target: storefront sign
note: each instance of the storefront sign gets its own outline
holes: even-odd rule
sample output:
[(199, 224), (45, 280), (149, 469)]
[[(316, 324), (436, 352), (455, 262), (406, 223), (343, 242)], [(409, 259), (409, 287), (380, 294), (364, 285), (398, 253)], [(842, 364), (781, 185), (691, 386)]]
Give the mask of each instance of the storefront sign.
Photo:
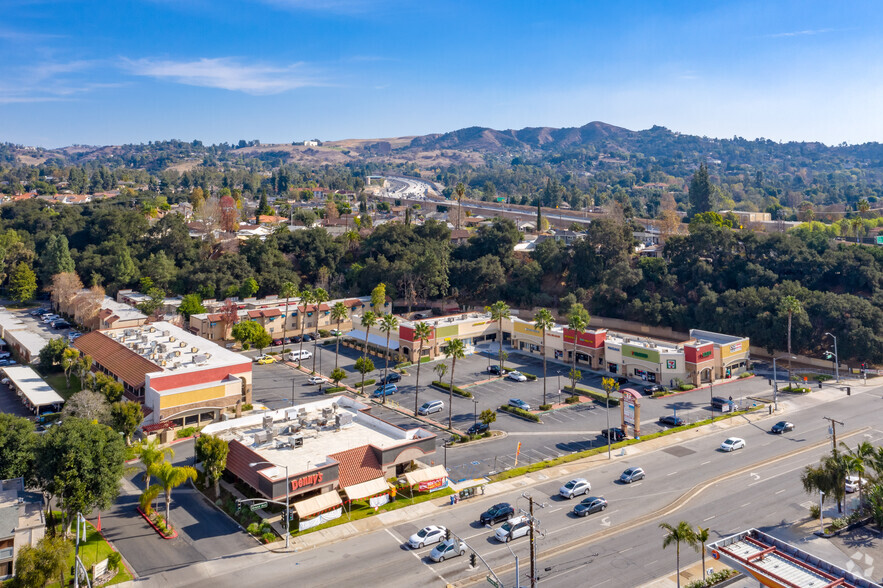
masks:
[(634, 426), (635, 424), (635, 403), (633, 399), (627, 397), (624, 406), (623, 420), (627, 425)]
[(620, 351), (620, 348), (613, 345), (608, 345), (607, 348), (608, 350), (618, 352)]
[(729, 348), (730, 353), (736, 353), (741, 351), (742, 349), (742, 343), (741, 341), (730, 345)]
[(651, 363), (658, 364), (660, 359), (658, 351), (629, 345), (622, 345), (622, 351), (623, 357), (629, 357)]
[(666, 360), (666, 369), (671, 370), (676, 370), (677, 368), (677, 360)]
[(418, 483), (418, 491), (423, 492), (427, 491), (432, 492), (439, 490), (445, 487), (447, 478), (438, 478), (440, 479), (431, 480)]
[(309, 486), (311, 486), (322, 482), (323, 478), (323, 472), (319, 472), (314, 474), (313, 474), (291, 481), (291, 489), (295, 490)]
[(710, 348), (709, 350), (702, 352), (699, 356), (700, 359), (704, 359), (709, 357), (712, 355), (712, 351)]

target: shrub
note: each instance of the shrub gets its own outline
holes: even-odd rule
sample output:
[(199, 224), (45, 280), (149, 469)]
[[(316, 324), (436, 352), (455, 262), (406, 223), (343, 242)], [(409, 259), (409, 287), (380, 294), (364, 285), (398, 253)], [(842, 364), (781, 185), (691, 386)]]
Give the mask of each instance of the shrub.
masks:
[(249, 403), (245, 404), (242, 407), (243, 412), (253, 410), (253, 405)]
[(539, 409), (542, 411), (547, 411), (551, 409), (553, 405), (549, 404), (542, 404), (544, 405), (540, 405)]
[(121, 565), (122, 561), (121, 555), (118, 551), (114, 551), (108, 555), (108, 567), (112, 569), (119, 569)]
[(324, 393), (326, 394), (337, 393), (342, 392), (346, 390), (346, 387), (342, 386), (336, 386), (332, 387), (329, 387), (324, 389)]
[(578, 396), (569, 396), (565, 398), (565, 404), (572, 404), (579, 403), (580, 400)]
[(176, 439), (179, 439), (192, 436), (198, 431), (197, 427), (190, 426), (192, 427), (186, 427), (177, 431), (176, 434)]
[[(453, 391), (453, 393), (463, 397), (470, 398), (473, 396), (472, 393), (467, 390), (464, 390), (455, 385)], [(433, 381), (432, 386), (439, 388), (445, 391), (450, 391), (450, 384), (438, 381)]]
[(822, 382), (828, 381), (833, 379), (833, 376), (822, 374), (818, 374), (815, 378), (817, 381)]
[(526, 418), (535, 422), (539, 422), (540, 420), (539, 416), (527, 411), (507, 405), (502, 405), (499, 409), (525, 418)]
[(821, 513), (820, 510), (820, 506), (817, 504), (813, 504), (813, 505), (809, 507), (810, 517), (813, 519), (817, 519), (819, 518)]
[(533, 374), (524, 372), (520, 372), (527, 377), (528, 381), (535, 381), (537, 380), (537, 376)]
[(363, 382), (365, 383), (359, 382), (355, 383), (353, 386), (357, 388), (361, 388), (364, 386), (368, 386), (373, 385), (376, 381), (376, 379), (368, 379)]
[(319, 329), (318, 333), (320, 337), (325, 338), (330, 337), (330, 331), (325, 329)]
[(268, 523), (264, 522), (260, 527), (260, 531), (262, 535), (269, 533), (273, 533), (273, 531), (272, 526)]
[[(587, 396), (596, 401), (602, 403), (606, 403), (606, 394), (578, 386), (576, 386), (574, 392), (574, 388), (570, 387), (564, 388), (572, 393)], [(618, 406), (620, 402), (612, 393), (610, 399), (610, 406)]]
[(743, 372), (743, 373), (739, 375), (739, 379), (741, 379), (749, 377), (754, 375), (754, 373), (752, 372)]
[(411, 362), (405, 361), (406, 362), (402, 362), (395, 365), (395, 369), (402, 369), (411, 366), (412, 364)]
[(260, 534), (260, 529), (259, 524), (255, 522), (250, 524), (247, 528), (247, 532), (253, 535), (257, 535)]
[(430, 357), (423, 357), (420, 359), (420, 363), (426, 363), (432, 360), (431, 359)]
[(679, 392), (680, 391), (687, 391), (695, 389), (695, 386), (691, 384), (683, 384), (678, 387)]
[(652, 396), (654, 398), (658, 398), (673, 394), (670, 390), (661, 390), (663, 391), (658, 391), (653, 393)]
[(264, 543), (268, 543), (272, 542), (276, 540), (276, 535), (271, 532), (267, 532), (269, 533), (264, 533), (261, 537), (261, 538)]

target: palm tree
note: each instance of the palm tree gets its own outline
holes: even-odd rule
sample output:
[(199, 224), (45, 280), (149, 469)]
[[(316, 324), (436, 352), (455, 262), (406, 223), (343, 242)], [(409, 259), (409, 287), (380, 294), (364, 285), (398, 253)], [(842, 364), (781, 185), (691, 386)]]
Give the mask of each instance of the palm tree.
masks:
[(607, 432), (608, 450), (608, 459), (612, 459), (611, 452), (611, 436), (609, 418), (609, 402), (611, 393), (619, 389), (619, 385), (618, 381), (611, 377), (604, 377), (602, 380), (602, 387), (604, 388), (606, 395)]
[(289, 308), (290, 298), (298, 296), (298, 290), (294, 283), (287, 281), (283, 283), (281, 290), (281, 295), (286, 299), (285, 312), (285, 316), (283, 322), (283, 345), (282, 352), (284, 356), (286, 348), (285, 346), (287, 337), (287, 326), (289, 322)]
[(853, 450), (848, 447), (846, 443), (842, 442), (840, 444), (846, 451), (846, 458), (848, 466), (848, 470), (858, 476), (859, 502), (860, 507), (863, 503), (863, 486), (862, 481), (867, 472), (868, 468), (872, 465), (875, 452), (873, 445), (867, 441), (863, 441)]
[(149, 442), (143, 441), (134, 447), (134, 452), (139, 458), (145, 469), (143, 480), (146, 488), (150, 484), (151, 469), (168, 458), (174, 457), (174, 451), (172, 447), (159, 447), (159, 438), (155, 438)]
[(446, 355), (452, 358), (451, 371), (451, 376), (449, 392), (449, 429), (452, 429), (452, 404), (455, 368), (457, 359), (461, 359), (465, 357), (465, 345), (462, 339), (454, 339), (447, 345)]
[(819, 466), (806, 466), (801, 475), (801, 483), (807, 493), (823, 492), (826, 496), (834, 498), (837, 502), (838, 512), (842, 512), (842, 501), (845, 496), (845, 480), (849, 470), (849, 464), (843, 455), (834, 450), (831, 454), (822, 458)]
[(190, 479), (196, 480), (197, 473), (194, 468), (187, 466), (175, 466), (168, 462), (164, 461), (155, 465), (152, 469), (151, 474), (157, 478), (159, 485), (163, 490), (165, 496), (166, 510), (166, 524), (172, 527), (169, 519), (171, 498), (171, 490)]
[(458, 182), (455, 187), (454, 192), (455, 190), (456, 198), (458, 203), (457, 212), (457, 220), (456, 227), (458, 231), (460, 229), (461, 203), (462, 199), (465, 194), (466, 190), (465, 186), (462, 182)]
[(316, 306), (316, 324), (314, 342), (314, 350), (312, 367), (311, 371), (315, 373), (316, 358), (319, 351), (317, 346), (318, 344), (318, 337), (320, 313), (320, 305), (328, 301), (329, 297), (328, 293), (322, 288), (318, 288), (313, 291), (312, 301)]
[(340, 328), (341, 322), (349, 316), (349, 310), (343, 302), (338, 302), (331, 308), (331, 319), (336, 322), (338, 334), (336, 337), (335, 364), (335, 370), (338, 366), (340, 334)]
[(706, 568), (705, 564), (706, 548), (706, 544), (709, 538), (709, 528), (702, 528), (701, 526), (697, 526), (694, 536), (697, 543), (692, 546), (698, 550), (701, 550), (702, 563), (703, 577), (704, 581), (706, 578)]
[(677, 585), (680, 588), (680, 564), (679, 553), (680, 543), (683, 542), (692, 546), (696, 544), (696, 536), (694, 531), (686, 521), (681, 521), (675, 526), (665, 523), (660, 523), (659, 527), (665, 530), (666, 534), (663, 539), (663, 549), (674, 543), (676, 547)]
[(299, 319), (301, 334), (301, 340), (299, 346), (299, 350), (298, 365), (301, 366), (301, 359), (303, 348), (303, 338), (306, 326), (306, 319), (309, 311), (308, 306), (313, 301), (313, 292), (311, 288), (306, 287), (300, 292), (300, 296), (303, 310), (300, 314)]
[[(398, 330), (398, 320), (393, 314), (386, 314), (381, 317), (379, 327), (381, 331), (386, 333), (386, 344), (385, 365), (383, 379), (384, 384), (388, 383), (387, 380), (389, 361), (389, 341), (392, 330)], [(382, 403), (385, 403), (386, 394), (382, 394)]]
[(543, 405), (546, 405), (547, 391), (547, 379), (546, 375), (547, 369), (546, 346), (546, 331), (554, 327), (555, 323), (551, 312), (547, 309), (541, 308), (536, 314), (534, 318), (534, 327), (542, 332), (543, 375)]
[(377, 316), (374, 312), (369, 310), (364, 312), (361, 318), (361, 325), (366, 329), (365, 336), (365, 342), (363, 354), (363, 357), (367, 357), (368, 341), (370, 330), (371, 327), (377, 324)]
[(800, 301), (794, 296), (789, 295), (782, 298), (779, 305), (780, 313), (787, 314), (788, 320), (788, 328), (787, 345), (789, 372), (789, 380), (791, 375), (791, 357), (792, 351), (791, 342), (792, 320), (793, 315), (801, 313), (803, 309)]
[(571, 374), (572, 386), (571, 390), (572, 396), (576, 394), (575, 386), (576, 382), (576, 365), (578, 336), (587, 328), (590, 320), (589, 314), (580, 303), (574, 303), (571, 307), (568, 319), (568, 327), (574, 331), (574, 335), (572, 359), (572, 367)]
[(417, 413), (418, 406), (420, 369), (422, 361), (422, 352), (425, 341), (431, 337), (432, 330), (428, 323), (424, 322), (420, 322), (415, 325), (413, 338), (421, 343), (417, 354), (417, 370), (415, 388), (415, 416)]
[(486, 312), (490, 312), (491, 319), (498, 322), (498, 335), (499, 345), (500, 367), (500, 372), (502, 375), (503, 369), (503, 337), (502, 320), (510, 318), (510, 308), (502, 301), (498, 301), (489, 306), (485, 307)]

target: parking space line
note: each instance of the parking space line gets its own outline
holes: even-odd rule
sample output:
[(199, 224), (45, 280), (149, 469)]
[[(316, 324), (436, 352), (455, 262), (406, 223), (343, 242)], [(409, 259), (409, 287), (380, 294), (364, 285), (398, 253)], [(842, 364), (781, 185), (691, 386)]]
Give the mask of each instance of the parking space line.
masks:
[[(422, 563), (445, 584), (448, 584), (448, 581), (432, 567), (428, 565), (418, 553), (413, 550), (408, 550), (416, 559)], [(384, 529), (400, 546), (403, 543), (388, 529)]]

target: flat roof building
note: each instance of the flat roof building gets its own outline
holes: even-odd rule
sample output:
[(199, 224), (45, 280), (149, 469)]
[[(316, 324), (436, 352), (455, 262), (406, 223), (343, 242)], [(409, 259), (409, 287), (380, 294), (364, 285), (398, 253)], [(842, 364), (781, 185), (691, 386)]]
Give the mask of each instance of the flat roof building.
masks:
[(2, 369), (10, 381), (10, 387), (14, 389), (25, 405), (36, 414), (43, 412), (59, 412), (65, 400), (38, 375), (35, 370), (27, 366), (7, 366)]
[(14, 562), (19, 550), (26, 545), (35, 546), (45, 534), (45, 524), (42, 493), (36, 492), (29, 492), (25, 490), (23, 477), (4, 480), (0, 480), (0, 581), (8, 579), (14, 575)]

